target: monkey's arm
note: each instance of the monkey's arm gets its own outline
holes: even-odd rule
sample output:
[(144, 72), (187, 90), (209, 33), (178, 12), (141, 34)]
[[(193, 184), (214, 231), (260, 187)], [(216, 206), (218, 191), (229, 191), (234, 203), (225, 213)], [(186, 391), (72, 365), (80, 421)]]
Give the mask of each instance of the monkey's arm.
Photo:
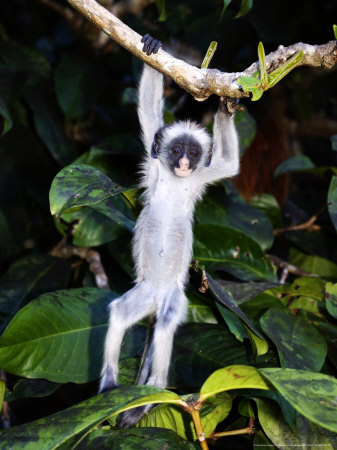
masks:
[(146, 64), (145, 63), (139, 87), (138, 114), (142, 132), (142, 139), (148, 155), (151, 155), (151, 148), (156, 131), (163, 126), (163, 119), (162, 115), (163, 105), (163, 75)]
[(234, 124), (233, 105), (227, 105), (225, 100), (221, 100), (219, 108), (214, 118), (212, 158), (210, 166), (203, 169), (203, 176), (206, 182), (211, 182), (219, 179), (231, 177), (237, 174), (239, 170), (239, 145), (237, 132)]

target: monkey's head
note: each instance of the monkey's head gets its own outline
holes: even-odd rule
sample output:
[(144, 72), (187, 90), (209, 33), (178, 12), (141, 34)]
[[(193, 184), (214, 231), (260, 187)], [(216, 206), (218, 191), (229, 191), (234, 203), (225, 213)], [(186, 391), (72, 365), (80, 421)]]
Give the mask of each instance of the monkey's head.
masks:
[(212, 140), (207, 131), (194, 122), (188, 121), (183, 122), (179, 121), (161, 128), (156, 132), (152, 146), (151, 155), (154, 158), (158, 158), (176, 177), (186, 177), (193, 173), (198, 167), (209, 166), (211, 162), (212, 152)]

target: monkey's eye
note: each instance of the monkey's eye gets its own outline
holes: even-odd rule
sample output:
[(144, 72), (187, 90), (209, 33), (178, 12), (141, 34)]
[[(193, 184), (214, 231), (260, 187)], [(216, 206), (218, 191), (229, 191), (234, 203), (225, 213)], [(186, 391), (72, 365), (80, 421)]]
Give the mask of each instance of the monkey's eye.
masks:
[(175, 147), (172, 149), (172, 153), (176, 154), (177, 155), (181, 153), (181, 148), (177, 147)]
[(189, 155), (194, 158), (195, 157), (196, 157), (200, 154), (198, 153), (200, 152), (196, 151), (193, 150), (189, 152)]

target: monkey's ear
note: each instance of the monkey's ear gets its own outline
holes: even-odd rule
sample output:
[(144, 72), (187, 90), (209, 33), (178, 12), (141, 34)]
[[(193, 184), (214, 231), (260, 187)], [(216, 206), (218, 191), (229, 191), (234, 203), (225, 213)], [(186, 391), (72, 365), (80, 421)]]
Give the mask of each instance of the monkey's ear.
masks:
[(154, 140), (152, 144), (151, 151), (151, 157), (155, 159), (159, 158), (158, 157), (159, 144), (158, 140)]
[(205, 164), (205, 167), (209, 167), (211, 163), (213, 150), (213, 143), (212, 143), (209, 149)]

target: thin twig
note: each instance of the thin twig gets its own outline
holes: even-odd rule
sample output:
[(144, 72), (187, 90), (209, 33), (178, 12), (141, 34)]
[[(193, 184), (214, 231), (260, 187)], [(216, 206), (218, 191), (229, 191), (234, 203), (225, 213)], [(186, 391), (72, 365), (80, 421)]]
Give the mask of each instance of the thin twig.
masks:
[(326, 208), (326, 206), (323, 206), (318, 212), (305, 222), (297, 225), (293, 225), (283, 228), (275, 229), (274, 231), (274, 235), (278, 235), (285, 232), (292, 231), (306, 230), (310, 232), (320, 230), (321, 226), (315, 224), (316, 221), (318, 217)]
[(282, 269), (282, 272), (280, 280), (279, 279), (280, 284), (284, 284), (286, 280), (289, 273), (296, 274), (294, 275), (302, 276), (317, 277), (317, 275), (312, 273), (307, 272), (289, 263), (274, 255), (266, 254), (266, 257), (278, 268)]
[(64, 238), (50, 251), (49, 255), (65, 259), (71, 258), (73, 256), (78, 256), (88, 262), (90, 271), (93, 273), (98, 288), (105, 289), (110, 289), (107, 275), (106, 275), (100, 258), (100, 254), (96, 251), (90, 248), (86, 247), (77, 247), (66, 243), (66, 239)]

